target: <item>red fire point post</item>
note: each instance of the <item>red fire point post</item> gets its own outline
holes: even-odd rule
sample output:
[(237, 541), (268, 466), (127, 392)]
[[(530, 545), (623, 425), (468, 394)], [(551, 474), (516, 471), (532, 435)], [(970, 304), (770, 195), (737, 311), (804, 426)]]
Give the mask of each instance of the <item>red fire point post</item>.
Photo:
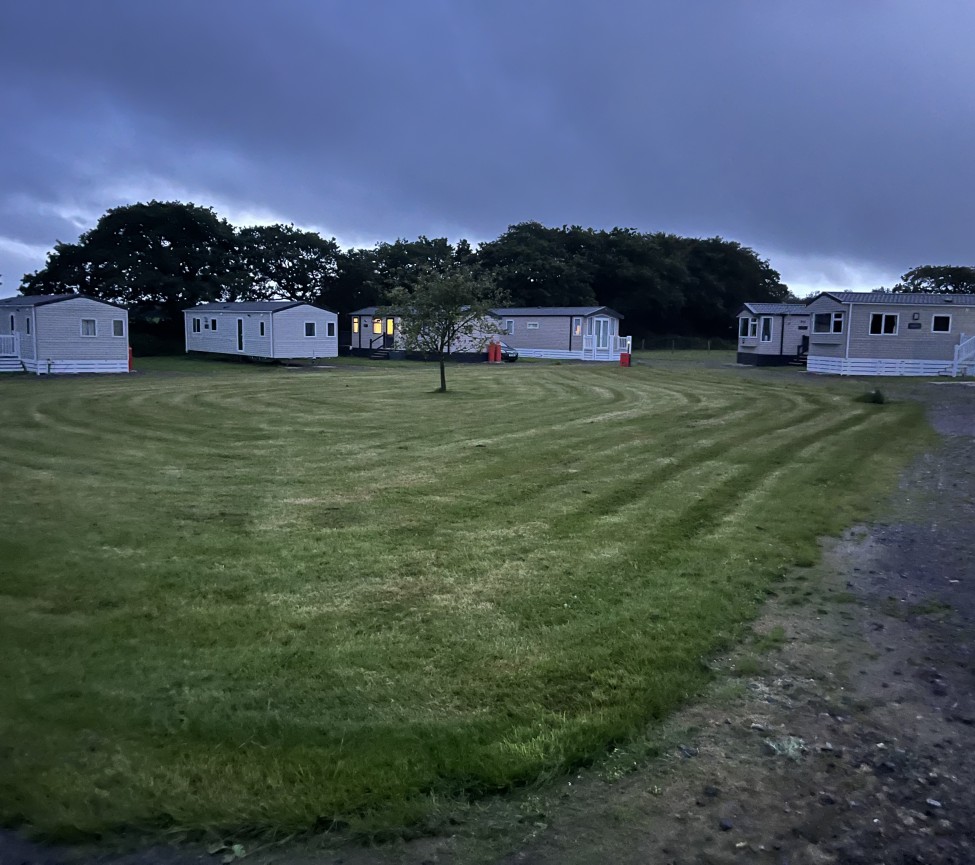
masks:
[(631, 367), (631, 357), (630, 353), (626, 352), (620, 352), (620, 367)]

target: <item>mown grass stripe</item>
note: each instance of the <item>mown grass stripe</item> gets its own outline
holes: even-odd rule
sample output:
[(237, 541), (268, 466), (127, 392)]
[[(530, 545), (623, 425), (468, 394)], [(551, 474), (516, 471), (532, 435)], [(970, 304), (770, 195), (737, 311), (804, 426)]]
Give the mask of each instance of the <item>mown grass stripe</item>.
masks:
[(304, 828), (339, 817), (361, 828), (398, 827), (421, 818), (432, 796), (470, 795), (561, 772), (669, 711), (707, 681), (706, 657), (734, 639), (785, 566), (810, 556), (818, 535), (866, 508), (924, 433), (914, 406), (854, 404), (847, 386), (747, 379), (731, 371), (686, 372), (563, 365), (451, 370), (456, 392), (438, 397), (422, 364), (314, 373), (208, 366), (196, 360), (185, 367), (209, 373), (145, 375), (128, 379), (0, 380), (0, 516), (6, 529), (0, 540), (0, 692), (11, 695), (0, 709), (0, 816), (54, 835), (173, 824), (239, 831)]

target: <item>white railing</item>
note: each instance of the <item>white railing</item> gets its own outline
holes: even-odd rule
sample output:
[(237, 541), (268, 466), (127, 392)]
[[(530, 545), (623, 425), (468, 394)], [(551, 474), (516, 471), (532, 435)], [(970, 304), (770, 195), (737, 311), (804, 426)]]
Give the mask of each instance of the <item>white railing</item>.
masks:
[(967, 338), (962, 333), (959, 344), (954, 348), (954, 358), (952, 368), (952, 376), (957, 377), (960, 373), (965, 375), (969, 366), (975, 367), (975, 336)]
[(0, 335), (0, 357), (11, 357), (20, 358), (20, 336), (17, 332), (12, 334), (4, 334)]
[(596, 339), (596, 335), (583, 335), (583, 359), (599, 356), (604, 357), (610, 355), (624, 353), (631, 353), (632, 349), (632, 336), (623, 337), (619, 336), (610, 337), (610, 343), (601, 347), (597, 345)]

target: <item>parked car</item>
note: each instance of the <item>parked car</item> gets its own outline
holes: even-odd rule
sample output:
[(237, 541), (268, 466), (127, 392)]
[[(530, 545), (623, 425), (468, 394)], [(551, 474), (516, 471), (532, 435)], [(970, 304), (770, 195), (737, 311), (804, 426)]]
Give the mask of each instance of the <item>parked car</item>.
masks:
[(501, 349), (501, 360), (507, 362), (513, 362), (517, 361), (519, 356), (517, 350), (503, 342), (500, 343)]

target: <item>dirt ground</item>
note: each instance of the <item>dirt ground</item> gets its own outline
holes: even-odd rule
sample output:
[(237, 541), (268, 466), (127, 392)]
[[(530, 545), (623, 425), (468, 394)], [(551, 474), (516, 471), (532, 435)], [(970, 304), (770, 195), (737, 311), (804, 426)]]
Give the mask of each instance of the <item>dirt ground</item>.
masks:
[(653, 732), (645, 748), (626, 746), (592, 768), (527, 791), (452, 812), (425, 837), (365, 847), (326, 837), (233, 849), (234, 839), (215, 839), (205, 846), (181, 841), (121, 855), (104, 849), (38, 847), (12, 832), (0, 833), (0, 865), (100, 862), (106, 865), (228, 863), (242, 856), (249, 862), (288, 865), (456, 865), (475, 863), (547, 865), (597, 862), (702, 865), (763, 862), (772, 865), (969, 865), (975, 855), (975, 385), (904, 382), (888, 389), (891, 395), (921, 399), (942, 438), (908, 468), (880, 522), (855, 527), (827, 545), (822, 564), (790, 577), (754, 627), (755, 637), (734, 654), (714, 662), (722, 672), (710, 693)]

